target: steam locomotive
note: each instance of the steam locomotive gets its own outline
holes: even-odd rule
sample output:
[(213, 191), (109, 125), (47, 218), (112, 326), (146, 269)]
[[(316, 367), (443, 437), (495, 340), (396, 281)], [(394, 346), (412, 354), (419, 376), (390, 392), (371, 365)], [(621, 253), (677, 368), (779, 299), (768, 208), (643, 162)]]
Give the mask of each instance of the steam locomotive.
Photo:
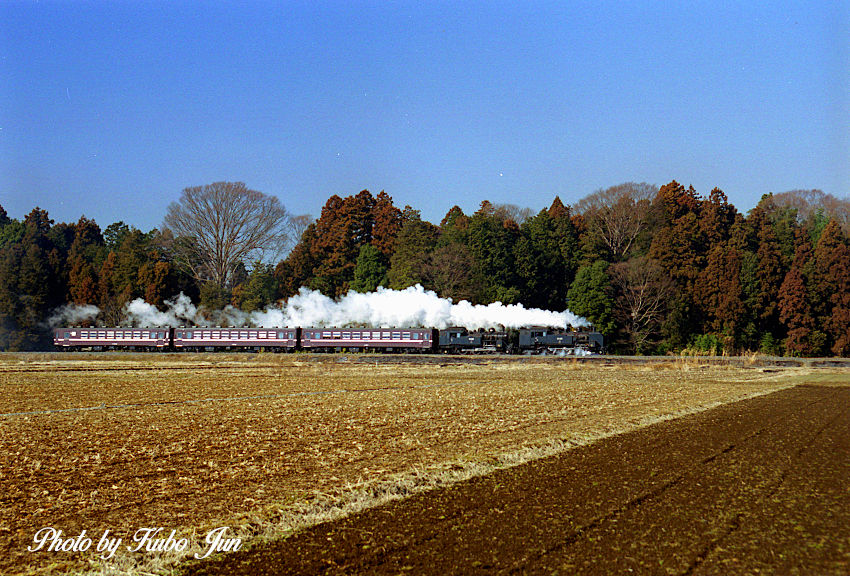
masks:
[(297, 351), (336, 352), (385, 352), (543, 354), (601, 353), (604, 349), (603, 334), (589, 329), (535, 327), (512, 330), (468, 330), (462, 326), (443, 329), (429, 328), (344, 328), (340, 327), (250, 328), (215, 327), (145, 328), (123, 327), (105, 328), (65, 327), (54, 329), (54, 345), (64, 350), (96, 350), (177, 351), (214, 351), (225, 350), (289, 352)]

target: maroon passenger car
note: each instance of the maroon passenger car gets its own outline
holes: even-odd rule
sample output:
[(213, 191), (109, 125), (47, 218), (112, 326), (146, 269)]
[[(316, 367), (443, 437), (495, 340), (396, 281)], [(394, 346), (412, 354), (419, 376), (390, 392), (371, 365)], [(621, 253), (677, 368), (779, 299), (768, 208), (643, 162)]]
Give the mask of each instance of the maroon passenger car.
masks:
[(54, 333), (54, 345), (68, 350), (87, 348), (103, 350), (112, 349), (164, 350), (170, 348), (171, 329), (163, 327), (155, 328), (135, 328), (125, 327), (103, 328), (73, 328), (55, 328)]
[(186, 327), (174, 329), (174, 350), (235, 349), (241, 349), (285, 351), (296, 350), (298, 339), (298, 328), (240, 328), (218, 327)]
[(408, 351), (418, 351), (427, 352), (435, 350), (438, 341), (437, 330), (428, 328), (347, 328), (331, 327), (329, 328), (303, 328), (301, 336), (301, 348), (306, 349), (331, 351), (345, 349), (354, 351), (367, 350)]

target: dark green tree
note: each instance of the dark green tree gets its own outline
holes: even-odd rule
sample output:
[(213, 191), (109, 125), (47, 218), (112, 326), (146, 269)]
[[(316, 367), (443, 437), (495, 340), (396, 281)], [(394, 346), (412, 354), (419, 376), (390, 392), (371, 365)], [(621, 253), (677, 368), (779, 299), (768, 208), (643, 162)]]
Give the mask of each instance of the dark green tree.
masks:
[(601, 259), (591, 264), (582, 266), (578, 271), (567, 295), (567, 306), (570, 311), (591, 321), (598, 331), (603, 333), (608, 341), (616, 340), (616, 325), (614, 321), (614, 304), (612, 298), (612, 287), (607, 271), (609, 264)]
[(256, 262), (245, 280), (234, 288), (232, 302), (237, 307), (246, 312), (265, 309), (275, 302), (278, 291), (277, 281), (274, 274), (274, 268), (270, 265), (260, 262)]
[(360, 249), (354, 272), (354, 278), (350, 285), (350, 289), (363, 293), (375, 291), (378, 287), (387, 285), (387, 269), (383, 261), (383, 256), (380, 250), (372, 244), (364, 244)]
[(427, 288), (434, 288), (427, 285), (426, 278), (429, 256), (437, 246), (440, 230), (431, 223), (421, 220), (417, 211), (407, 211), (404, 222), (396, 239), (394, 251), (390, 260), (390, 268), (388, 274), (389, 287), (395, 289), (402, 289), (417, 284), (421, 284)]

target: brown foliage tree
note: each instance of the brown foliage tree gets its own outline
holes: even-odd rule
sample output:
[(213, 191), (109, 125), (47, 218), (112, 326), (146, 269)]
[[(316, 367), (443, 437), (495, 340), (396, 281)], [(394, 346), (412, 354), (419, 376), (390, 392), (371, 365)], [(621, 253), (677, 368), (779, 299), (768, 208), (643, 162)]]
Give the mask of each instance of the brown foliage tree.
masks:
[(706, 267), (700, 274), (696, 289), (697, 302), (701, 308), (708, 327), (711, 331), (721, 335), (725, 348), (730, 349), (735, 346), (735, 334), (739, 331), (744, 315), (743, 293), (740, 279), (741, 269), (741, 254), (737, 249), (726, 244), (716, 244), (709, 252)]
[(809, 287), (808, 272), (809, 264), (812, 258), (812, 251), (808, 236), (804, 231), (800, 230), (798, 234), (798, 246), (790, 269), (786, 274), (778, 293), (778, 299), (779, 319), (787, 330), (787, 336), (785, 342), (785, 352), (792, 355), (811, 356), (818, 352), (812, 338), (816, 325), (809, 299)]
[(393, 254), (395, 242), (403, 223), (402, 211), (393, 205), (392, 198), (382, 190), (376, 197), (372, 210), (372, 245), (379, 249), (388, 263)]
[(305, 286), (319, 290), (331, 296), (338, 296), (346, 292), (353, 278), (360, 247), (366, 244), (372, 244), (384, 254), (383, 250), (392, 251), (402, 220), (402, 212), (392, 205), (392, 199), (383, 191), (376, 200), (366, 189), (356, 195), (343, 198), (335, 195), (328, 199), (318, 220), (306, 228), (299, 242), (285, 261), (277, 266), (274, 274), (280, 286), (284, 296), (296, 293), (300, 287)]
[(850, 355), (850, 295), (850, 248), (846, 237), (842, 234), (839, 224), (832, 219), (822, 233), (813, 254), (814, 264), (814, 281), (816, 297), (821, 300), (821, 307), (816, 312), (829, 337), (830, 350), (835, 354), (843, 356)]

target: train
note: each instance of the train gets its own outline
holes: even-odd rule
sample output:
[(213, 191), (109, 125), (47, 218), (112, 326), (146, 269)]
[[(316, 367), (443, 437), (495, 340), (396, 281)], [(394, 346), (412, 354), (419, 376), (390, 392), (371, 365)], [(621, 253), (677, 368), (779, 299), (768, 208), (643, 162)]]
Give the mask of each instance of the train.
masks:
[(288, 327), (284, 328), (244, 327), (167, 327), (148, 328), (130, 327), (63, 327), (54, 329), (54, 346), (63, 350), (114, 350), (187, 352), (248, 351), (290, 352), (301, 351), (330, 352), (377, 352), (400, 353), (409, 352), (463, 354), (579, 354), (604, 352), (604, 339), (602, 334), (590, 328), (556, 328), (539, 326), (509, 330), (486, 329), (470, 330), (463, 327), (425, 328)]

